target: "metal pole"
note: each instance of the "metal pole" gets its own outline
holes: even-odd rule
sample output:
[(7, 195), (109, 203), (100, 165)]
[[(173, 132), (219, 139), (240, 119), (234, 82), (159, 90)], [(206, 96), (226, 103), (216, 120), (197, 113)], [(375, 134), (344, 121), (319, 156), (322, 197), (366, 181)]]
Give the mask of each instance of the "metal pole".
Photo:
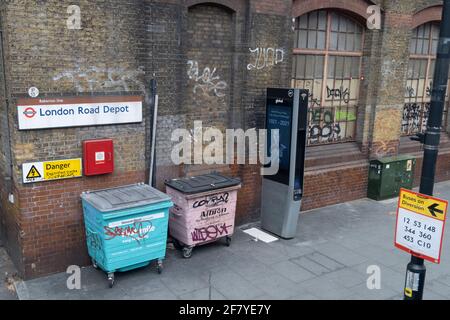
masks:
[(153, 104), (153, 120), (152, 129), (151, 152), (150, 157), (149, 180), (149, 185), (155, 187), (155, 173), (156, 165), (155, 161), (156, 149), (156, 131), (158, 112), (158, 101), (157, 88), (157, 84), (155, 79), (152, 79), (151, 84), (152, 92), (153, 100), (152, 98)]
[[(431, 102), (426, 132), (425, 134), (420, 134), (412, 140), (417, 140), (424, 144), (424, 152), (420, 188), (419, 192), (427, 195), (433, 195), (436, 167), (437, 162), (442, 124), (443, 113), (447, 88), (450, 64), (450, 0), (444, 0), (442, 18), (440, 28), (440, 32), (431, 97)], [(422, 300), (426, 269), (423, 259), (413, 256), (407, 267), (404, 296), (404, 300)]]

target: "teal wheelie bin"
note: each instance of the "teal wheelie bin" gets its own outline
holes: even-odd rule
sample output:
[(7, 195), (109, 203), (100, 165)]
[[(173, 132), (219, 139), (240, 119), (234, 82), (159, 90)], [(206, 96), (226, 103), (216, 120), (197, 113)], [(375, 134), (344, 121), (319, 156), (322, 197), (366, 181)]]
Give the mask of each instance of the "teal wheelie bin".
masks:
[(149, 265), (151, 261), (157, 261), (157, 270), (161, 274), (166, 253), (166, 244), (167, 240), (169, 211), (173, 204), (169, 196), (145, 184), (136, 184), (115, 188), (85, 192), (81, 194), (86, 233), (87, 246), (89, 255), (95, 268), (100, 268), (107, 273), (110, 288), (114, 283), (114, 273), (126, 271)]

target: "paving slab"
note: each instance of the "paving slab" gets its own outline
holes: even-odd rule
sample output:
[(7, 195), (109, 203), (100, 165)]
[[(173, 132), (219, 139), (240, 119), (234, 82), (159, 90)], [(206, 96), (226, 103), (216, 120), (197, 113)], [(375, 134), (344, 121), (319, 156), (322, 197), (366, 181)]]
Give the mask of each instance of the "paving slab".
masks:
[(210, 287), (206, 287), (206, 288), (199, 289), (192, 292), (186, 293), (180, 296), (179, 295), (179, 299), (184, 300), (226, 300), (226, 298), (214, 288)]
[(210, 282), (211, 286), (217, 290), (221, 294), (226, 298), (232, 300), (244, 300), (251, 299), (255, 298), (264, 294), (265, 292), (257, 287), (249, 281), (234, 271), (229, 268), (224, 267), (220, 267), (211, 271), (211, 275)]
[(302, 290), (306, 290), (306, 292), (310, 293), (315, 296), (319, 299), (326, 300), (339, 300), (344, 299), (354, 293), (350, 290), (338, 284), (331, 280), (324, 277), (319, 277), (303, 282), (301, 286)]
[(17, 271), (14, 265), (10, 259), (5, 248), (4, 248), (0, 242), (0, 300), (17, 300), (17, 296), (13, 290), (11, 290), (12, 287), (7, 283), (9, 283), (7, 279), (11, 277), (16, 277)]
[[(411, 256), (393, 247), (397, 199), (376, 202), (367, 198), (309, 211), (301, 215), (295, 238), (290, 240), (281, 239), (269, 244), (255, 240), (237, 227), (231, 246), (227, 247), (220, 242), (194, 248), (192, 259), (184, 259), (179, 251), (168, 247), (163, 274), (157, 274), (154, 265), (129, 272), (117, 274), (115, 288), (109, 289), (104, 272), (90, 267), (82, 268), (82, 285), (80, 290), (68, 290), (67, 283), (68, 274), (63, 273), (23, 282), (20, 298), (39, 299), (143, 299), (156, 300), (189, 299), (202, 300), (243, 299), (256, 300), (279, 299), (311, 300), (324, 299), (381, 300), (402, 300), (406, 266)], [(444, 239), (442, 260), (440, 266), (426, 262), (427, 270), (424, 299), (450, 299), (450, 228), (446, 228)], [(369, 289), (367, 281), (372, 274), (368, 274), (368, 267), (380, 267), (381, 289)], [(450, 200), (450, 181), (436, 184), (436, 195)], [(0, 246), (0, 269), (14, 267)], [(6, 297), (0, 288), (0, 300)], [(258, 227), (257, 223), (242, 228)]]
[(283, 261), (278, 263), (271, 266), (273, 270), (277, 273), (294, 282), (297, 283), (314, 278), (317, 276), (313, 273), (303, 268), (296, 264), (291, 261)]

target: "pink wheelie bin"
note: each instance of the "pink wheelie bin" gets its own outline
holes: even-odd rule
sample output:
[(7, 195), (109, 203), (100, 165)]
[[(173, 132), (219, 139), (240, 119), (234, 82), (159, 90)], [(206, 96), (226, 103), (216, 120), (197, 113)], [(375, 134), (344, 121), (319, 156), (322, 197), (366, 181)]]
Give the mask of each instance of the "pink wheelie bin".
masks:
[(241, 182), (239, 179), (226, 177), (216, 173), (192, 177), (176, 179), (166, 181), (166, 192), (172, 199), (174, 206), (170, 209), (169, 222), (169, 233), (173, 240), (174, 246), (182, 251), (184, 258), (190, 258), (194, 247), (219, 240), (224, 239), (227, 246), (231, 245), (231, 238), (234, 232), (237, 195), (237, 191), (241, 186)]

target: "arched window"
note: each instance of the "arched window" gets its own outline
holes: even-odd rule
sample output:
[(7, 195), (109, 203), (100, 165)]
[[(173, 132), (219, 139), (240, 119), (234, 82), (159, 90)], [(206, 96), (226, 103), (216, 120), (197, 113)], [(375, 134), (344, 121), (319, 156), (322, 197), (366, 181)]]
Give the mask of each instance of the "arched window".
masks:
[(308, 143), (310, 145), (354, 141), (356, 130), (356, 120), (361, 72), (362, 51), (364, 38), (364, 28), (357, 21), (342, 13), (328, 10), (318, 10), (303, 15), (296, 19), (292, 84), (295, 88), (305, 88), (310, 90), (309, 130)]
[[(413, 30), (413, 35), (410, 44), (410, 58), (408, 66), (407, 83), (405, 93), (405, 104), (403, 112), (402, 125), (402, 135), (406, 136), (424, 132), (427, 124), (430, 104), (432, 80), (433, 80), (439, 35), (439, 23), (433, 22), (429, 22), (418, 27)], [(447, 95), (444, 111), (443, 127), (445, 127), (448, 110), (448, 93)]]

